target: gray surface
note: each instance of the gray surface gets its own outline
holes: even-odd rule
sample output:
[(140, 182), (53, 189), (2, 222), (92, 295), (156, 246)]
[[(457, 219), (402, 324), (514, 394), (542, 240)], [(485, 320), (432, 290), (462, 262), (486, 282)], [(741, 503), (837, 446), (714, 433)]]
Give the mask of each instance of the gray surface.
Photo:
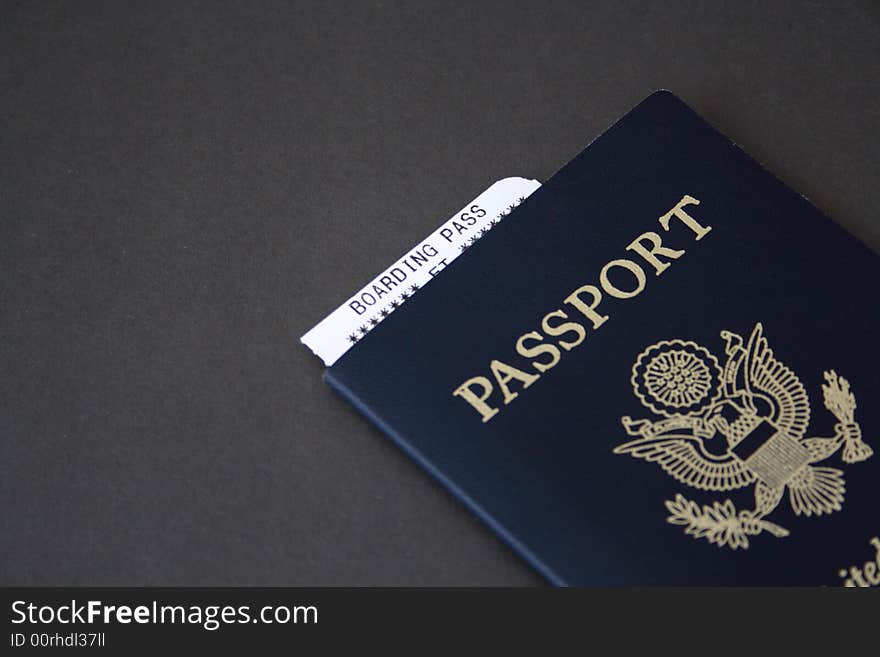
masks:
[(653, 8), (617, 2), (490, 4), (402, 3), (202, 3), (3, 3), (0, 7), (0, 267), (0, 584), (534, 584), (540, 580), (474, 519), (320, 382), (322, 366), (296, 339), (365, 281), (498, 177), (517, 174), (545, 179), (620, 115), (658, 86), (672, 89), (776, 173), (874, 248), (880, 247), (880, 111), (880, 7), (865, 3), (731, 2), (656, 3)]

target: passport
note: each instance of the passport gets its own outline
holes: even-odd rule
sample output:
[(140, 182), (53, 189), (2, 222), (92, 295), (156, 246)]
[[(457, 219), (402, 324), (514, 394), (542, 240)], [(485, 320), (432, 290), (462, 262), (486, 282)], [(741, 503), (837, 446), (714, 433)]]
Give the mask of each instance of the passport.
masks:
[(880, 269), (876, 255), (772, 175), (671, 93), (659, 90), (630, 111), (522, 203), (511, 214), (326, 370), (324, 379), (554, 585), (796, 585), (864, 586), (880, 584), (880, 457), (875, 452), (880, 431), (880, 315), (877, 291)]

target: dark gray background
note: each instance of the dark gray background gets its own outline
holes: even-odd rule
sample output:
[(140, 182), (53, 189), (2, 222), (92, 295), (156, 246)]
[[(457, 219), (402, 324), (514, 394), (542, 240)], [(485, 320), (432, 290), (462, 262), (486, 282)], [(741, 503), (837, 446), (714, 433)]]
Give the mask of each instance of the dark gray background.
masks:
[(657, 87), (671, 88), (780, 176), (874, 248), (880, 247), (880, 111), (880, 5), (876, 2), (531, 2), (521, 4), (413, 2), (325, 3), (0, 2), (0, 441), (0, 584), (360, 584), (535, 584), (540, 579), (321, 382), (322, 365), (297, 339), (362, 284), (496, 179), (512, 174), (546, 179), (610, 123)]

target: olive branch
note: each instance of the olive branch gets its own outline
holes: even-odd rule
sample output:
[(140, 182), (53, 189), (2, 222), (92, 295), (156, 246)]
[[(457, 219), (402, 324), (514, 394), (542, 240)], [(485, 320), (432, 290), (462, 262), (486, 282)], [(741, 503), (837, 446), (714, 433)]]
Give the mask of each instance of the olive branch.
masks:
[(696, 538), (703, 538), (720, 547), (727, 546), (733, 549), (747, 549), (749, 545), (748, 537), (767, 531), (777, 537), (789, 536), (789, 531), (756, 515), (754, 511), (737, 511), (729, 498), (722, 502), (716, 501), (711, 505), (700, 506), (696, 502), (688, 500), (681, 494), (677, 494), (674, 501), (666, 501), (665, 505), (670, 514), (667, 520), (671, 524), (685, 526), (685, 533)]

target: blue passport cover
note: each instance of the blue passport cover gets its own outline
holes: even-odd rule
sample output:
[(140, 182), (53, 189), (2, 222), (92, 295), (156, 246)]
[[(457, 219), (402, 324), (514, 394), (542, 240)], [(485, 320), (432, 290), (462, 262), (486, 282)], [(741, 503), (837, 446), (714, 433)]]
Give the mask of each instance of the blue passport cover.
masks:
[(653, 93), (585, 149), (508, 217), (332, 366), (325, 379), (551, 581), (561, 585), (862, 585), (880, 583), (878, 511), (880, 392), (876, 255), (780, 182), (670, 92)]

